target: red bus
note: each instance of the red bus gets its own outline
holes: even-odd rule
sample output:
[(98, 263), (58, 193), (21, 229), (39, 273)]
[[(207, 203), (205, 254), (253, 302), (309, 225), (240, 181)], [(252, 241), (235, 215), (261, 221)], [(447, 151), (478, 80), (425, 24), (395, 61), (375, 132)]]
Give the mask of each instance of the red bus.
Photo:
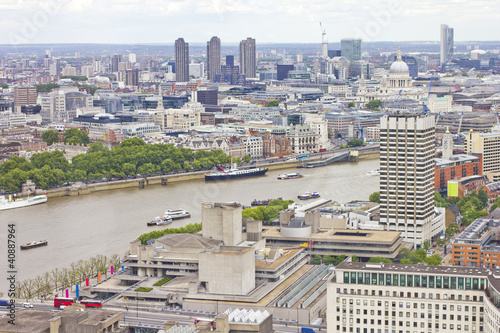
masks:
[(82, 300), (81, 299), (80, 304), (85, 305), (86, 308), (98, 308), (102, 307), (102, 301), (98, 300)]
[(54, 300), (54, 307), (58, 308), (62, 306), (68, 306), (74, 303), (76, 299), (72, 298), (67, 298), (59, 297), (55, 297)]
[(318, 152), (326, 152), (326, 148), (322, 148), (318, 150), (320, 151)]
[(195, 318), (194, 323), (195, 324), (197, 324), (201, 322), (207, 322), (211, 324), (212, 327), (214, 325), (214, 321), (213, 319), (205, 318)]

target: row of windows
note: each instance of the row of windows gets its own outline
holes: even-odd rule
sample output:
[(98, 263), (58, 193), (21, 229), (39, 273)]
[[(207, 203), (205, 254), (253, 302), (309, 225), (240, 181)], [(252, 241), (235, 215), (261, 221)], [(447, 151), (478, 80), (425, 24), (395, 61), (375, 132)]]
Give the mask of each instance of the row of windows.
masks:
[(343, 275), (343, 283), (352, 284), (384, 285), (391, 286), (402, 286), (413, 287), (434, 288), (455, 289), (476, 290), (485, 290), (487, 286), (487, 280), (484, 278), (472, 278), (426, 275), (399, 274), (387, 273), (348, 272), (346, 270)]

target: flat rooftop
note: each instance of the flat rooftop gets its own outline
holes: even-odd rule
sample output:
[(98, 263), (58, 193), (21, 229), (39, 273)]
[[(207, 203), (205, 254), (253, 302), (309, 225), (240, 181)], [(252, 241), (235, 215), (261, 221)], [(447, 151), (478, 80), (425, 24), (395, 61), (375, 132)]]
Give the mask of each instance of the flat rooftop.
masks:
[(387, 243), (392, 244), (400, 238), (400, 232), (396, 231), (353, 230), (347, 229), (343, 230), (335, 229), (322, 229), (317, 233), (312, 234), (307, 237), (299, 237), (295, 238), (282, 236), (279, 231), (279, 227), (265, 227), (262, 234), (262, 238), (285, 239), (289, 240), (291, 239), (299, 241), (306, 241), (310, 240), (317, 241), (344, 242), (360, 243)]
[(466, 163), (470, 163), (479, 162), (479, 157), (463, 154), (457, 154), (452, 156), (448, 161), (448, 159), (436, 158), (434, 160), (435, 163), (437, 168), (450, 167), (450, 166), (466, 164)]
[(266, 262), (266, 260), (256, 260), (255, 263), (255, 268), (258, 269), (275, 269), (282, 265), (284, 263), (292, 258), (297, 254), (302, 251), (304, 250), (300, 249), (291, 249), (293, 250), (289, 250), (280, 257), (274, 261), (272, 262)]
[(24, 309), (22, 310), (16, 310), (16, 316), (15, 325), (12, 325), (7, 322), (12, 319), (4, 314), (0, 316), (0, 328), (1, 332), (30, 333), (35, 333), (44, 332), (50, 328), (49, 320), (52, 318), (60, 314), (62, 312), (59, 310), (44, 310)]
[(489, 269), (477, 267), (451, 266), (438, 266), (416, 265), (394, 264), (361, 263), (359, 262), (343, 262), (336, 267), (336, 270), (349, 270), (379, 272), (391, 272), (419, 274), (434, 274), (453, 275), (462, 276), (466, 275), (473, 276), (481, 276), (488, 277), (490, 271), (496, 277), (500, 278), (500, 269)]

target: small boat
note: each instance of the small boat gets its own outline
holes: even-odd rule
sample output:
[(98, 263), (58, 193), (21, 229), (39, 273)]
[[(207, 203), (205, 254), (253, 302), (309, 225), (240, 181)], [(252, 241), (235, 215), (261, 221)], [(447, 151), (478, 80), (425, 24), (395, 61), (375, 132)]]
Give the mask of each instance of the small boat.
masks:
[(273, 199), (261, 200), (254, 199), (251, 203), (251, 206), (265, 206), (269, 205), (269, 204), (272, 200)]
[(368, 172), (367, 170), (366, 175), (373, 176), (379, 176), (380, 174), (380, 169), (374, 169), (369, 171)]
[(189, 218), (191, 216), (189, 212), (183, 209), (179, 209), (177, 210), (166, 210), (164, 216), (164, 218), (170, 219), (174, 220), (175, 219)]
[(48, 241), (46, 240), (42, 240), (44, 241), (34, 241), (20, 246), (20, 249), (23, 250), (29, 249), (42, 246), (48, 245)]
[(289, 174), (286, 173), (279, 175), (277, 178), (281, 180), (288, 179), (294, 179), (301, 178), (304, 176), (299, 173), (291, 173)]
[(303, 194), (298, 196), (298, 199), (301, 200), (305, 200), (309, 199), (318, 198), (320, 197), (320, 194), (316, 192), (307, 192)]
[(170, 219), (163, 217), (156, 217), (154, 220), (147, 223), (148, 226), (156, 226), (168, 224), (172, 223), (172, 219)]

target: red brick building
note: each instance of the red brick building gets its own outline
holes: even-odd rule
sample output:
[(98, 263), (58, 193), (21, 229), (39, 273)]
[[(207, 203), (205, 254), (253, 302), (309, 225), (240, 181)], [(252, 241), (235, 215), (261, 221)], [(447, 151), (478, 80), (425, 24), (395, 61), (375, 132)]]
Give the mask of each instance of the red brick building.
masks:
[(449, 180), (458, 180), (462, 178), (482, 174), (482, 161), (481, 156), (477, 156), (461, 154), (457, 154), (452, 156), (450, 160), (440, 159), (435, 159), (435, 190), (445, 190)]
[(493, 182), (495, 183), (490, 183), (483, 186), (482, 187), (487, 194), (491, 202), (497, 199), (500, 195), (500, 182)]

